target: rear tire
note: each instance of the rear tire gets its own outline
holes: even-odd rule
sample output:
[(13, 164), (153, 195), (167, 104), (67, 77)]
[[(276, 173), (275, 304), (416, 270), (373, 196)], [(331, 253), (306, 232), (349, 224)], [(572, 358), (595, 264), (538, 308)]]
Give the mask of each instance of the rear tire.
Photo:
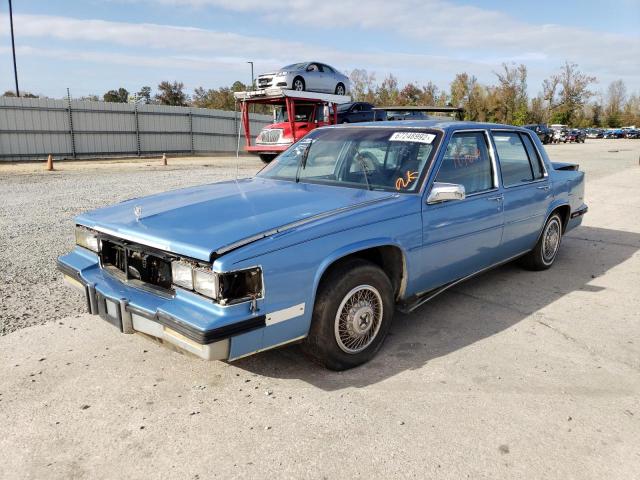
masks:
[(521, 265), (529, 270), (538, 271), (549, 269), (553, 264), (557, 256), (561, 243), (563, 231), (563, 222), (560, 214), (556, 212), (551, 215), (543, 228), (542, 233), (534, 249), (520, 259)]
[(309, 335), (302, 346), (303, 351), (316, 362), (331, 370), (340, 371), (352, 368), (369, 361), (379, 350), (390, 328), (394, 312), (394, 298), (392, 285), (388, 277), (377, 265), (362, 259), (352, 259), (331, 268), (326, 274), (318, 288)]

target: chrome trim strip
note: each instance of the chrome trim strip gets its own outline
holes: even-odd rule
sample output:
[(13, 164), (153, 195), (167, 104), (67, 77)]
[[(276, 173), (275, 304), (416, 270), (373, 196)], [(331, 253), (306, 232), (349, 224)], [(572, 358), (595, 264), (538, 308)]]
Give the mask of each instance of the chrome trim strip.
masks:
[[(500, 132), (509, 132), (523, 134), (528, 136), (533, 146), (536, 151), (539, 160), (542, 165), (544, 171), (542, 179), (537, 179), (533, 181), (520, 184), (519, 185), (531, 183), (535, 183), (537, 181), (542, 181), (548, 178), (548, 170), (543, 157), (530, 131), (526, 131), (527, 129), (518, 130), (514, 129), (504, 128), (491, 128), (491, 132), (495, 131)], [(525, 151), (528, 157), (528, 152), (526, 152), (526, 146)], [(510, 187), (504, 187), (507, 188), (512, 188)]]
[(296, 317), (304, 315), (305, 309), (305, 303), (300, 303), (302, 304), (295, 305), (291, 307), (266, 314), (266, 326), (274, 325), (281, 322), (289, 320)]
[(356, 204), (343, 207), (308, 217), (304, 219), (289, 223), (276, 228), (259, 233), (222, 247), (216, 250), (214, 254), (219, 256), (241, 247), (259, 240), (306, 224), (318, 220), (342, 213), (362, 207), (386, 201), (394, 198), (398, 198), (401, 195), (396, 193), (385, 197), (370, 200)]
[[(446, 142), (447, 146), (456, 133), (483, 133), (485, 138), (490, 161), (492, 166), (492, 177), (494, 186), (490, 189), (472, 193), (464, 196), (467, 198), (496, 190), (499, 190), (500, 185), (498, 180), (497, 165), (495, 153), (493, 149), (493, 145), (487, 129), (482, 128), (474, 129), (458, 129), (452, 130), (448, 141)], [(434, 182), (436, 180), (442, 165), (442, 161), (435, 173)], [(438, 154), (441, 147), (445, 142), (444, 137), (438, 146)], [(432, 165), (436, 163), (433, 161)]]
[(241, 359), (252, 355), (261, 352), (273, 349), (292, 343), (299, 341), (307, 337), (307, 334), (300, 336), (290, 340), (287, 340), (283, 342), (263, 348), (254, 351), (235, 357), (229, 357), (227, 361), (233, 361)]
[(116, 232), (107, 228), (99, 226), (95, 226), (93, 227), (87, 227), (99, 232), (112, 236), (119, 239), (128, 240), (139, 244), (143, 246), (146, 246), (169, 252), (171, 252), (170, 244), (165, 244), (152, 240), (147, 239), (143, 239), (135, 235), (128, 234), (124, 234), (120, 232)]

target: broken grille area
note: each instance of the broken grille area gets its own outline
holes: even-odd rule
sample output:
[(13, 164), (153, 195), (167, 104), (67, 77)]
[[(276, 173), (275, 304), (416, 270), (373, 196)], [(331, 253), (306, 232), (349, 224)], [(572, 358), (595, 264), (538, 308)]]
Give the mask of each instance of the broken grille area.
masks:
[(102, 267), (122, 280), (144, 287), (163, 291), (167, 293), (172, 293), (172, 284), (171, 261), (175, 258), (160, 251), (149, 251), (143, 246), (119, 241), (109, 238), (101, 238), (100, 258)]

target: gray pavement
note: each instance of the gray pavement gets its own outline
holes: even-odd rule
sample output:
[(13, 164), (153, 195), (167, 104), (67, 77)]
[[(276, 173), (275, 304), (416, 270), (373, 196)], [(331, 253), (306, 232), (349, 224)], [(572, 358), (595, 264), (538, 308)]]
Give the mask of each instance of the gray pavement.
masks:
[[(0, 339), (0, 478), (348, 478), (459, 478), (632, 479), (640, 472), (640, 196), (640, 140), (587, 141), (584, 145), (551, 145), (547, 150), (556, 161), (577, 160), (588, 174), (587, 199), (590, 209), (583, 226), (566, 236), (557, 263), (549, 272), (527, 272), (509, 264), (454, 288), (410, 315), (397, 315), (391, 334), (379, 355), (368, 365), (341, 374), (323, 370), (305, 360), (297, 346), (271, 351), (230, 364), (204, 361), (175, 353), (138, 336), (122, 335), (100, 319), (72, 311), (47, 322), (58, 294), (72, 299), (74, 294), (60, 290), (26, 322), (44, 324), (18, 329)], [(107, 200), (104, 188), (131, 190), (136, 178), (150, 181), (149, 172), (136, 165), (94, 167), (96, 204)], [(42, 173), (0, 171), (0, 187), (18, 192), (17, 181), (29, 188), (34, 177), (42, 185), (31, 193), (44, 205), (50, 203), (50, 185)], [(30, 210), (12, 198), (0, 220), (25, 225), (21, 239), (37, 220), (12, 219), (6, 212)], [(183, 164), (194, 184), (211, 168)], [(69, 215), (86, 204), (84, 197), (68, 197)], [(2, 282), (5, 290), (20, 273), (17, 267)], [(80, 169), (66, 172), (83, 182), (87, 174)]]

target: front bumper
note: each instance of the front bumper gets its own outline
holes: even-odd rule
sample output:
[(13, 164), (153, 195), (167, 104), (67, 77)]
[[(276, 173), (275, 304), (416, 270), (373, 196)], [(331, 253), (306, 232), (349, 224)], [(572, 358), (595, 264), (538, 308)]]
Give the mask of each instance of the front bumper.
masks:
[[(247, 305), (235, 305), (231, 307), (223, 307), (201, 299), (189, 292), (176, 292), (175, 296), (168, 298), (130, 286), (113, 277), (99, 267), (97, 256), (91, 252), (78, 248), (70, 253), (59, 258), (57, 264), (59, 270), (64, 274), (64, 283), (84, 293), (88, 312), (97, 315), (124, 333), (142, 333), (207, 360), (230, 360), (247, 354), (247, 348), (254, 351), (253, 347), (243, 347), (251, 344), (254, 337), (261, 337), (261, 330), (266, 326), (266, 315), (259, 312), (252, 313)], [(238, 340), (235, 347), (231, 345), (234, 338)]]
[(292, 144), (292, 142), (285, 144), (259, 144), (245, 147), (245, 151), (253, 154), (270, 153), (274, 153), (278, 154), (288, 149)]

